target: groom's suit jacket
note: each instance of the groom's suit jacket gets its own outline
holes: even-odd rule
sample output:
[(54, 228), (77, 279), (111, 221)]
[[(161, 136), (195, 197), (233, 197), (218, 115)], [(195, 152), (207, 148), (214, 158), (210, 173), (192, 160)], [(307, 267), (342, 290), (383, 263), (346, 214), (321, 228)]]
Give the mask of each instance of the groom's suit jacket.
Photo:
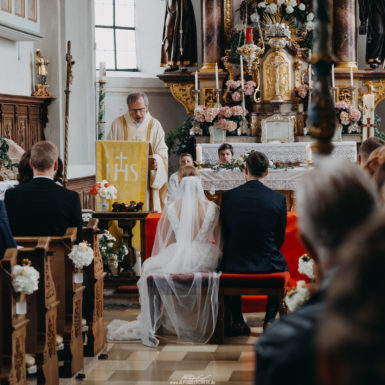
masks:
[(16, 248), (16, 244), (13, 238), (10, 228), (7, 215), (6, 208), (4, 202), (0, 200), (0, 259), (2, 259), (6, 249), (9, 248)]
[(288, 267), (284, 257), (280, 251), (285, 235), (287, 211), (285, 197), (281, 194), (272, 190), (257, 180), (251, 180), (240, 186), (223, 194), (221, 206), (221, 223), (224, 242), (223, 253), (220, 270), (229, 273), (268, 273), (286, 271)]

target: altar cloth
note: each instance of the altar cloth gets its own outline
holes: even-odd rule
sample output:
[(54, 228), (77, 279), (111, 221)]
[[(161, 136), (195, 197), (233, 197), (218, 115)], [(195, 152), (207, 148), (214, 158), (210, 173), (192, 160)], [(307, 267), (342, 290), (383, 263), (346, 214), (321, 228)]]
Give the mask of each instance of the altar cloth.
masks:
[[(306, 146), (311, 142), (295, 142), (293, 143), (232, 143), (234, 151), (234, 157), (237, 159), (243, 154), (252, 150), (258, 151), (264, 153), (271, 161), (292, 162), (292, 163), (299, 162), (303, 163), (306, 162)], [(357, 144), (353, 141), (345, 141), (341, 142), (333, 142), (334, 148), (331, 156), (336, 158), (345, 159), (355, 162), (357, 161)], [(218, 144), (205, 144), (201, 144), (203, 163), (210, 164), (214, 164), (218, 163)]]

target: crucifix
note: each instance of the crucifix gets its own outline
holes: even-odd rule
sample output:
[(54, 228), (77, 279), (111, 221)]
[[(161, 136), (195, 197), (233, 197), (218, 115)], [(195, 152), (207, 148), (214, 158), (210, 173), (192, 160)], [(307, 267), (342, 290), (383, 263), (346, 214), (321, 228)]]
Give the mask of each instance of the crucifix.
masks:
[(283, 61), (279, 54), (275, 54), (274, 61), (269, 63), (274, 69), (275, 71), (275, 93), (274, 93), (272, 101), (281, 101), (282, 99), (280, 92), (279, 82), (280, 80), (279, 67), (284, 64), (285, 64), (285, 61)]
[[(363, 141), (372, 136), (374, 136), (374, 128), (375, 126), (372, 122), (371, 124), (371, 119), (369, 116), (366, 121), (366, 125), (365, 123), (363, 123), (362, 128), (363, 128), (362, 137), (362, 141)], [(372, 129), (373, 127), (373, 131)]]

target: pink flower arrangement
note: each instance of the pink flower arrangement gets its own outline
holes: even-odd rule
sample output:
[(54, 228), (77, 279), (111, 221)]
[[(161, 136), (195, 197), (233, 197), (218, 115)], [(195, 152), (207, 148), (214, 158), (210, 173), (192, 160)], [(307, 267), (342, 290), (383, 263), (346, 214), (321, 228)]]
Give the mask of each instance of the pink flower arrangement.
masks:
[[(244, 110), (243, 110), (242, 106), (233, 106), (232, 108), (231, 106), (232, 115), (235, 116), (239, 116), (243, 115)], [(247, 111), (244, 112), (247, 113)]]
[(309, 88), (307, 84), (301, 84), (299, 87), (298, 92), (299, 96), (303, 99), (306, 98), (308, 91)]
[(343, 133), (351, 133), (360, 132), (360, 128), (358, 124), (361, 117), (361, 112), (350, 104), (342, 101), (338, 101), (335, 106), (336, 108), (336, 113), (337, 123), (343, 127)]
[(226, 106), (221, 108), (220, 114), (222, 117), (229, 118), (233, 115), (231, 107)]
[(346, 103), (347, 102), (339, 101), (341, 102), (337, 102), (335, 106), (337, 110), (338, 109), (342, 109), (349, 110), (351, 109), (351, 105)]
[(361, 112), (357, 109), (353, 108), (351, 110), (350, 109), (349, 118), (355, 121), (356, 122), (358, 122), (361, 117)]
[(231, 96), (233, 101), (237, 102), (241, 101), (242, 97), (241, 93), (237, 91), (235, 91)]
[(211, 108), (209, 107), (205, 109), (204, 113), (205, 121), (208, 123), (213, 123), (215, 119), (218, 115), (220, 110), (217, 108)]
[(205, 106), (199, 105), (201, 106), (196, 107), (195, 112), (195, 120), (201, 123), (205, 121)]
[[(239, 79), (238, 81), (232, 80), (228, 80), (226, 83), (227, 90), (230, 95), (232, 101), (237, 103), (241, 101), (242, 99), (241, 86), (241, 82)], [(250, 80), (251, 81), (247, 81), (244, 83), (245, 93), (245, 97), (249, 99), (251, 99), (252, 98), (256, 88), (256, 84), (255, 82)]]
[(247, 81), (245, 84), (245, 95), (252, 96), (254, 93), (256, 87), (256, 83), (253, 81)]
[(220, 118), (218, 125), (221, 129), (226, 131), (231, 132), (237, 129), (237, 123), (231, 120), (221, 119)]
[(230, 92), (230, 90), (235, 90), (239, 88), (240, 88), (241, 84), (241, 82), (239, 81), (229, 80), (226, 82), (226, 86)]

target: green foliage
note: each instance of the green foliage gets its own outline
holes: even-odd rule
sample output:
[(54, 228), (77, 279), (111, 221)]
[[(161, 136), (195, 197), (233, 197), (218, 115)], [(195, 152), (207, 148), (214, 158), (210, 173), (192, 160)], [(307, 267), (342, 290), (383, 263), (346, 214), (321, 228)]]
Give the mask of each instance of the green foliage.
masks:
[(99, 247), (103, 262), (104, 265), (113, 265), (118, 267), (118, 265), (128, 253), (127, 247), (123, 242), (118, 249), (116, 246), (116, 238), (111, 235), (108, 230), (105, 230), (103, 234), (99, 237)]
[(12, 167), (17, 165), (18, 164), (13, 164), (11, 160), (8, 155), (9, 146), (5, 139), (4, 138), (0, 138), (0, 167), (4, 167), (8, 169), (11, 169)]
[(193, 116), (189, 116), (182, 124), (181, 126), (174, 129), (169, 132), (166, 137), (166, 143), (168, 147), (169, 155), (172, 153), (179, 155), (186, 152), (194, 155), (195, 151), (195, 145), (194, 136), (190, 136), (190, 131), (194, 118)]

